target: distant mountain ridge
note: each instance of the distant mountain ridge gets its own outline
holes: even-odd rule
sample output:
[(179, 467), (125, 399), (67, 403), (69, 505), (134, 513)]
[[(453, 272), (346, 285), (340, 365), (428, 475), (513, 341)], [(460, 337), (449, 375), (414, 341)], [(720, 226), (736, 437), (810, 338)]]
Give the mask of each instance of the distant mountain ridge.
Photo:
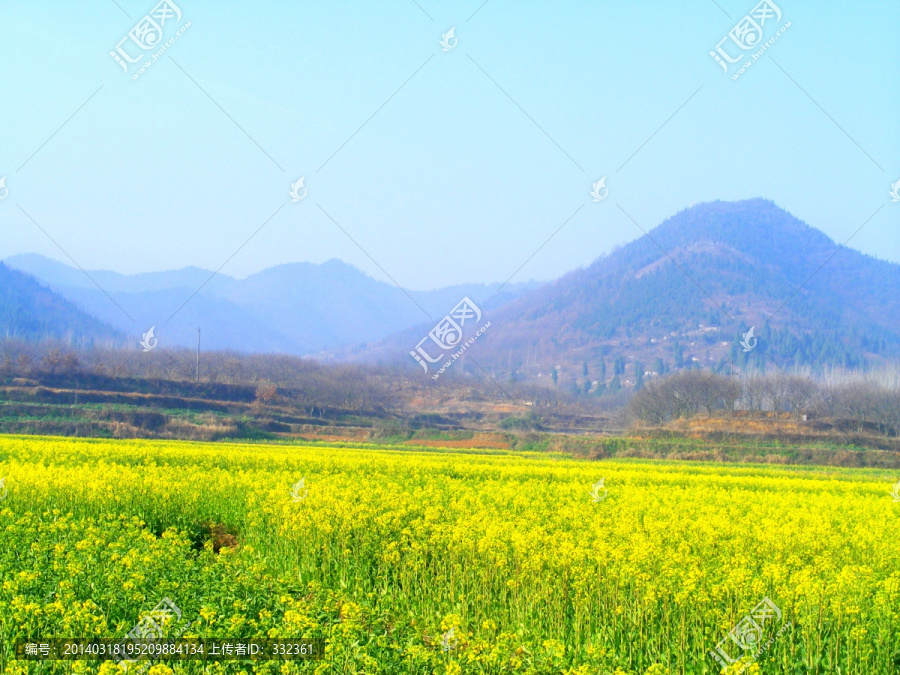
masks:
[[(556, 378), (580, 390), (641, 384), (642, 378), (688, 367), (794, 369), (836, 367), (858, 368), (900, 358), (900, 265), (881, 261), (843, 246), (768, 201), (755, 199), (737, 202), (711, 202), (684, 209), (638, 239), (549, 284), (463, 285), (431, 291), (403, 291), (339, 261), (279, 265), (241, 280), (197, 268), (138, 275), (91, 271), (90, 276), (135, 319), (134, 323), (80, 271), (40, 256), (16, 256), (7, 263), (33, 275), (76, 306), (67, 305), (83, 322), (85, 313), (135, 338), (152, 325), (162, 345), (193, 346), (201, 325), (204, 348), (314, 355), (329, 359), (379, 361), (419, 368), (408, 353), (448, 311), (466, 295), (476, 302), (492, 325), (453, 372), (485, 370), (500, 379)], [(746, 351), (740, 341), (752, 326), (758, 341)]]
[[(882, 261), (842, 246), (767, 200), (704, 203), (683, 210), (646, 234), (586, 267), (529, 292), (489, 314), (492, 326), (469, 356), (497, 377), (528, 378), (549, 377), (554, 369), (581, 388), (613, 381), (639, 383), (644, 375), (686, 367), (821, 368), (828, 366), (856, 367), (900, 357), (900, 265)], [(409, 360), (408, 351), (430, 326), (423, 324), (359, 355), (364, 358)], [(741, 336), (753, 325), (759, 344), (747, 353), (740, 346)]]
[[(472, 284), (427, 291), (406, 292), (389, 283), (377, 281), (352, 266), (334, 259), (321, 264), (293, 263), (272, 267), (241, 280), (193, 267), (164, 272), (127, 275), (106, 271), (89, 271), (90, 279), (81, 271), (38, 255), (19, 255), (6, 260), (7, 265), (34, 276), (88, 313), (137, 338), (152, 325), (162, 345), (189, 346), (196, 343), (198, 326), (202, 328), (205, 348), (254, 352), (278, 352), (305, 355), (377, 340), (414, 324), (428, 313), (440, 315), (466, 295), (479, 300), (493, 297), (501, 284)], [(537, 284), (510, 284), (488, 304), (494, 306), (511, 299)], [(134, 320), (129, 319), (107, 296), (107, 292)], [(100, 291), (91, 279), (106, 292)]]
[(32, 341), (47, 339), (55, 339), (77, 344), (92, 344), (96, 343), (113, 344), (122, 342), (125, 337), (109, 326), (81, 311), (72, 303), (57, 295), (30, 276), (12, 269), (0, 262), (0, 337)]

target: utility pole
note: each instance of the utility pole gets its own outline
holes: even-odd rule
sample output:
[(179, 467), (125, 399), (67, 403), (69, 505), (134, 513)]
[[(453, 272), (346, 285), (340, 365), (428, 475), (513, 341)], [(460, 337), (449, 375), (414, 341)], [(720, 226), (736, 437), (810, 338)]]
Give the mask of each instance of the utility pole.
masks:
[(201, 333), (201, 329), (198, 325), (198, 338), (196, 358), (196, 380), (199, 384), (200, 376), (200, 355)]

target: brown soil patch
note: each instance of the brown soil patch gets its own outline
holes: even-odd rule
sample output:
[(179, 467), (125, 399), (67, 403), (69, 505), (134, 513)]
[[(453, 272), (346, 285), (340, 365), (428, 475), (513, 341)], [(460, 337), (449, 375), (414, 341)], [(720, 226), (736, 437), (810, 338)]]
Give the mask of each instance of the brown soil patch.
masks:
[(431, 447), (458, 448), (479, 448), (502, 449), (510, 449), (509, 443), (492, 434), (482, 433), (477, 433), (470, 439), (449, 440), (435, 439), (414, 439), (404, 442), (408, 445)]
[(218, 523), (207, 522), (202, 525), (203, 534), (205, 539), (211, 541), (214, 553), (218, 554), (222, 548), (238, 548), (238, 542), (235, 535), (227, 531), (228, 529), (224, 524)]

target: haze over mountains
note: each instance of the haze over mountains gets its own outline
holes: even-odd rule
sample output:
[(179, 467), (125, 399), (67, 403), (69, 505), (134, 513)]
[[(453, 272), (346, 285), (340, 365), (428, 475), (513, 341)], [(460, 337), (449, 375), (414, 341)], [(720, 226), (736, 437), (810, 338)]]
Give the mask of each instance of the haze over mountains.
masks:
[(299, 263), (276, 266), (241, 280), (197, 268), (133, 275), (104, 271), (85, 272), (37, 255), (18, 255), (5, 260), (8, 266), (29, 274), (95, 318), (137, 341), (142, 333), (153, 325), (161, 346), (195, 346), (198, 326), (202, 328), (202, 341), (205, 349), (229, 349), (246, 352), (279, 352), (302, 355), (378, 340), (414, 324), (429, 314), (442, 315), (463, 296), (469, 296), (488, 307), (496, 307), (538, 284), (509, 284), (496, 294), (499, 284), (470, 284), (429, 291), (403, 291), (392, 284), (376, 281), (351, 265), (333, 259), (323, 264)]
[(82, 311), (74, 304), (57, 295), (28, 275), (12, 269), (0, 263), (0, 337), (32, 341), (49, 338), (87, 344), (98, 342), (109, 344), (121, 342), (124, 337), (102, 322)]
[[(580, 376), (584, 363), (594, 373), (617, 360), (616, 371), (625, 376), (622, 363), (635, 363), (627, 372), (662, 372), (688, 366), (744, 365), (821, 368), (827, 366), (859, 367), (900, 356), (900, 265), (881, 261), (840, 245), (766, 200), (756, 200), (706, 203), (685, 209), (635, 241), (549, 284), (509, 284), (497, 295), (498, 285), (473, 284), (407, 294), (393, 285), (375, 280), (337, 259), (323, 264), (300, 263), (277, 266), (241, 280), (195, 268), (136, 275), (100, 271), (84, 272), (37, 255), (8, 258), (7, 265), (34, 276), (57, 294), (58, 298), (29, 278), (6, 269), (6, 307), (29, 306), (32, 313), (7, 309), (5, 331), (10, 334), (10, 318), (24, 323), (12, 332), (19, 335), (79, 333), (106, 338), (122, 333), (135, 341), (152, 325), (162, 345), (195, 345), (197, 325), (202, 326), (204, 348), (323, 355), (338, 359), (396, 362), (418, 368), (408, 353), (464, 295), (477, 302), (492, 325), (469, 354), (492, 373), (528, 378), (547, 374), (555, 367)], [(759, 344), (748, 353), (739, 345), (743, 335), (753, 325)], [(12, 303), (13, 290), (41, 301)]]

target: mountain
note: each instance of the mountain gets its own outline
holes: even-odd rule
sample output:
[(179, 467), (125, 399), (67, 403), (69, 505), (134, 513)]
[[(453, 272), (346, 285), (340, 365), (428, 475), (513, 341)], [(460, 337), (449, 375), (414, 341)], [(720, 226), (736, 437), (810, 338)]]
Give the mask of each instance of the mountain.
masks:
[(280, 352), (304, 355), (378, 340), (420, 321), (425, 311), (433, 315), (441, 314), (466, 295), (475, 299), (494, 298), (487, 306), (499, 306), (537, 284), (511, 284), (495, 295), (500, 285), (473, 284), (428, 291), (409, 291), (409, 295), (392, 284), (377, 281), (352, 266), (333, 259), (322, 264), (294, 263), (273, 267), (241, 280), (197, 268), (131, 275), (107, 271), (89, 271), (90, 278), (81, 271), (37, 255), (18, 255), (6, 260), (7, 265), (33, 275), (86, 312), (137, 338), (152, 325), (162, 344), (189, 346), (196, 344), (198, 326), (202, 328), (202, 342), (207, 349), (230, 349), (247, 352)]
[[(638, 383), (645, 377), (683, 367), (778, 369), (841, 367), (857, 368), (900, 357), (900, 265), (881, 261), (840, 245), (767, 200), (705, 203), (684, 210), (640, 238), (583, 268), (523, 295), (486, 316), (492, 327), (466, 353), (498, 378), (547, 378), (558, 365), (557, 376), (580, 389), (611, 381)], [(359, 355), (366, 358), (402, 360), (417, 368), (408, 353), (432, 326), (425, 323)], [(758, 341), (748, 352), (739, 344), (751, 326)], [(470, 362), (465, 368), (477, 372)]]
[(122, 342), (123, 336), (101, 322), (81, 311), (72, 303), (57, 295), (30, 276), (12, 269), (0, 262), (0, 336), (31, 341), (47, 338), (53, 338), (80, 344), (109, 343)]

